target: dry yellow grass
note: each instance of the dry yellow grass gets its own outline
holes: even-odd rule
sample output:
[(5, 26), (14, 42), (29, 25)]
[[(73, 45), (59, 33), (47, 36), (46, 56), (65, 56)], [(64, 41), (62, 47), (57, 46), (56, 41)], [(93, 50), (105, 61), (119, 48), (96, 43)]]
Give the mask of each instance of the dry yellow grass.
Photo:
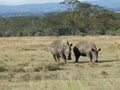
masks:
[[(83, 37), (79, 36), (71, 36), (53, 37), (47, 36), (45, 37), (18, 37), (0, 38), (0, 90), (119, 90), (120, 88), (120, 84), (119, 86), (120, 80), (120, 36), (87, 36)], [(93, 64), (89, 63), (89, 62), (88, 58), (84, 57), (82, 57), (78, 64), (72, 63), (75, 62), (73, 52), (72, 55), (72, 59), (70, 62), (69, 60), (67, 64), (64, 64), (62, 59), (60, 64), (56, 64), (53, 59), (51, 54), (49, 51), (49, 46), (51, 42), (56, 39), (65, 39), (67, 40), (74, 45), (78, 42), (84, 40), (90, 41), (94, 42), (97, 46), (98, 47), (102, 48), (102, 50), (99, 55), (99, 63)]]

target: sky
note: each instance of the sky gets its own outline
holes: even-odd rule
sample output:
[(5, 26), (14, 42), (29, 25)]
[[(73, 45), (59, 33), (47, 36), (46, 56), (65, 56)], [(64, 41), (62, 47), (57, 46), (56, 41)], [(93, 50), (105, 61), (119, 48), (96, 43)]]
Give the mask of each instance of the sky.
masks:
[[(56, 2), (60, 2), (64, 0), (0, 0), (0, 5), (15, 5), (28, 4), (32, 4), (41, 3), (45, 3)], [(79, 0), (82, 1), (89, 1), (87, 0)], [(91, 1), (96, 1), (94, 0), (88, 0)]]

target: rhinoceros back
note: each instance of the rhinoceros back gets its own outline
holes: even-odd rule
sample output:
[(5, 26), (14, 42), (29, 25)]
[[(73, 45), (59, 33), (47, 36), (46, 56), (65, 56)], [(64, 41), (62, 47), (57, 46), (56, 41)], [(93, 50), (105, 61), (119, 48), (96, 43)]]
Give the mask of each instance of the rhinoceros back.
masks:
[(64, 52), (65, 48), (67, 47), (69, 43), (65, 40), (56, 40), (52, 42), (50, 46), (51, 52), (54, 54), (56, 54), (60, 52), (58, 51), (63, 52)]
[(82, 41), (78, 43), (74, 46), (77, 48), (78, 48), (78, 50), (82, 53), (87, 53), (91, 51), (91, 49), (96, 49), (96, 47), (94, 43), (92, 42), (86, 41)]

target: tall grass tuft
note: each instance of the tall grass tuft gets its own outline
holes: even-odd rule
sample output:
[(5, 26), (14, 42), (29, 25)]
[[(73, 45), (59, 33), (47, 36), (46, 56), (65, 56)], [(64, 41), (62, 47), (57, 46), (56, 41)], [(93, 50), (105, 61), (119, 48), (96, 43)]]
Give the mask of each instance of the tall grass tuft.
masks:
[(3, 72), (8, 71), (5, 66), (0, 66), (0, 72)]
[(43, 67), (41, 66), (37, 67), (35, 67), (34, 70), (34, 72), (39, 72), (43, 70)]
[(45, 70), (52, 71), (62, 70), (62, 69), (59, 65), (55, 64), (50, 64), (45, 66)]

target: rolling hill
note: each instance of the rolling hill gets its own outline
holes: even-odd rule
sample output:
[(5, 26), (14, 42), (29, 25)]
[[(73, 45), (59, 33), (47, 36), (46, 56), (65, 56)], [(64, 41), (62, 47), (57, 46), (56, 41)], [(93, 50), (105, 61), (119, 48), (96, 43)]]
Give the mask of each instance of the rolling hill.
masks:
[(97, 4), (98, 5), (106, 8), (110, 10), (116, 11), (120, 11), (120, 0), (100, 0), (96, 1), (87, 1), (87, 2), (92, 4), (95, 5)]
[(24, 5), (10, 6), (1, 5), (0, 8), (0, 16), (7, 17), (12, 16), (16, 16), (31, 15), (43, 15), (44, 13), (55, 12), (60, 12), (65, 10), (66, 8), (66, 6), (65, 5), (61, 5), (57, 3), (47, 3), (45, 4), (32, 4)]
[[(34, 4), (20, 5), (12, 6), (0, 5), (0, 16), (4, 17), (17, 16), (33, 15), (40, 15), (38, 16), (45, 14), (45, 13), (54, 12), (60, 12), (65, 10), (68, 8), (64, 5), (62, 5), (58, 3), (47, 3), (43, 4)], [(100, 0), (96, 1), (85, 1), (94, 5), (96, 5), (96, 4), (106, 8), (110, 10), (117, 11), (115, 12), (120, 12), (120, 0)]]

